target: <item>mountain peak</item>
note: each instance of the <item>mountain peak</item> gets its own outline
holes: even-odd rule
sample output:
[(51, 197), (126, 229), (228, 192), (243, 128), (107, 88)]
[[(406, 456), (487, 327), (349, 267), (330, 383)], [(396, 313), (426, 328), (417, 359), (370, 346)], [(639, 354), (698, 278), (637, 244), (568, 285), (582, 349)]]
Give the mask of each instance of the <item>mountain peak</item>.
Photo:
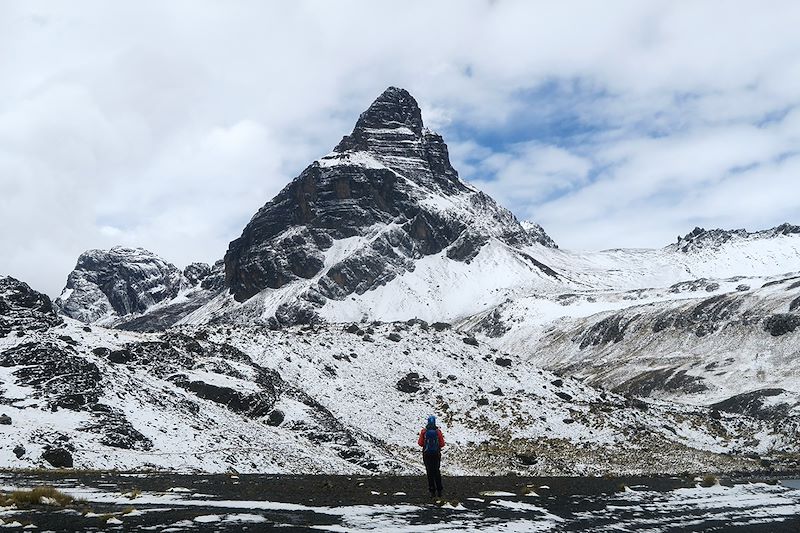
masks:
[(525, 220), (519, 223), (521, 226), (534, 241), (546, 247), (553, 248), (559, 248), (553, 240), (544, 230), (541, 225), (531, 220)]
[(351, 134), (344, 137), (334, 150), (339, 153), (351, 150), (359, 150), (380, 149), (377, 145), (393, 141), (397, 137), (420, 140), (423, 136), (424, 125), (420, 108), (416, 100), (407, 90), (391, 86), (375, 99), (372, 103), (359, 117)]
[(391, 86), (386, 89), (360, 116), (354, 129), (394, 129), (404, 127), (408, 128), (418, 135), (422, 132), (423, 124), (421, 111), (417, 102), (407, 90)]

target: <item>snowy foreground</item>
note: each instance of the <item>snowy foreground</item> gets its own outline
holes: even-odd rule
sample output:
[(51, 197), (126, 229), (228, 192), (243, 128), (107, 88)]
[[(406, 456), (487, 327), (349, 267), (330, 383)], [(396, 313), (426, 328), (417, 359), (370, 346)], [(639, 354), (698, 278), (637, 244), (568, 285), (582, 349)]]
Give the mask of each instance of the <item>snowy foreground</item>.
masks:
[(547, 531), (644, 531), (655, 532), (692, 531), (795, 532), (800, 524), (800, 484), (790, 481), (779, 483), (747, 482), (703, 487), (693, 479), (663, 478), (613, 479), (591, 478), (447, 478), (447, 499), (433, 503), (424, 498), (424, 481), (419, 477), (368, 478), (346, 477), (183, 476), (140, 476), (126, 475), (47, 479), (6, 475), (0, 479), (0, 492), (47, 483), (82, 501), (60, 510), (45, 505), (32, 509), (0, 508), (0, 526), (14, 528), (26, 527), (55, 532), (88, 529), (123, 529), (127, 531), (237, 531), (284, 527), (294, 530), (341, 531), (505, 531), (514, 532)]
[[(61, 326), (4, 339), (0, 357), (5, 407), (13, 423), (2, 427), (0, 466), (11, 468), (67, 466), (84, 469), (163, 470), (182, 472), (220, 472), (349, 474), (421, 472), (415, 436), (428, 413), (437, 412), (448, 442), (447, 474), (489, 475), (513, 472), (525, 475), (621, 475), (759, 471), (782, 457), (793, 458), (797, 448), (793, 427), (746, 415), (710, 412), (709, 408), (626, 397), (536, 368), (517, 355), (500, 352), (454, 331), (420, 324), (324, 325), (271, 331), (261, 328), (193, 327), (148, 334), (90, 328), (68, 319)], [(71, 455), (72, 464), (54, 465), (51, 455)], [(775, 467), (792, 470), (793, 463)]]

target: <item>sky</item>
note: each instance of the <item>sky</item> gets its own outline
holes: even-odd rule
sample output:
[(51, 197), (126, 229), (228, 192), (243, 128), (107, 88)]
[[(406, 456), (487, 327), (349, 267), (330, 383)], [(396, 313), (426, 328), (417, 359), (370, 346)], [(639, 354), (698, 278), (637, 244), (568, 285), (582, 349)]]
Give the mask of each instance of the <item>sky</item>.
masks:
[(145, 247), (177, 265), (220, 259), (254, 212), (312, 161), (330, 151), (374, 98), (390, 85), (406, 87), (420, 103), (426, 125), (444, 135), (459, 176), (487, 192), (521, 218), (538, 221), (562, 248), (662, 247), (696, 226), (761, 229), (800, 219), (800, 1), (471, 1), (238, 1), (34, 2), (10, 0), (0, 3), (0, 275), (12, 275), (55, 297), (82, 251), (119, 245)]

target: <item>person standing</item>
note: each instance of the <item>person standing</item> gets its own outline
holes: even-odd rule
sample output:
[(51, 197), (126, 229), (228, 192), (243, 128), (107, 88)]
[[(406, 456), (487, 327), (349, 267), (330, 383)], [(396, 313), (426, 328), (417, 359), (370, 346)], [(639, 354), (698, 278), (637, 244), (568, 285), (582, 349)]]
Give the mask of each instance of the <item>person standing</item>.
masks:
[(441, 450), (445, 445), (444, 437), (440, 429), (436, 425), (436, 417), (432, 415), (428, 417), (426, 426), (419, 432), (418, 445), (423, 448), (423, 461), (426, 469), (429, 491), (432, 497), (436, 496), (441, 497), (443, 488), (440, 469), (441, 457)]

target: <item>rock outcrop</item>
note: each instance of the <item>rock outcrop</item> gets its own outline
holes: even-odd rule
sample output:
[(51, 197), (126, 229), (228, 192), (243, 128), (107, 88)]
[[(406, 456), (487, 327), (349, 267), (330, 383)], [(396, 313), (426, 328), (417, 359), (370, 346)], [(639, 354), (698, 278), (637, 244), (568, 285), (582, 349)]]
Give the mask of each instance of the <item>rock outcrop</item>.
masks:
[(32, 289), (27, 284), (12, 277), (0, 277), (0, 338), (4, 337), (15, 331), (20, 334), (29, 331), (42, 331), (62, 322), (56, 313), (49, 297)]
[(55, 302), (63, 314), (84, 322), (93, 323), (104, 319), (142, 313), (154, 305), (177, 296), (184, 281), (184, 277), (179, 269), (151, 252), (140, 248), (135, 249), (116, 247), (109, 250), (89, 250), (81, 255), (74, 270), (69, 275), (65, 289)]
[(683, 252), (687, 252), (709, 247), (718, 247), (723, 244), (732, 240), (759, 239), (772, 238), (784, 235), (800, 234), (800, 226), (794, 225), (788, 223), (784, 223), (780, 225), (769, 229), (752, 232), (742, 229), (729, 230), (717, 229), (707, 230), (703, 228), (697, 227), (686, 235), (682, 237), (678, 237), (677, 243), (672, 245), (675, 249)]

